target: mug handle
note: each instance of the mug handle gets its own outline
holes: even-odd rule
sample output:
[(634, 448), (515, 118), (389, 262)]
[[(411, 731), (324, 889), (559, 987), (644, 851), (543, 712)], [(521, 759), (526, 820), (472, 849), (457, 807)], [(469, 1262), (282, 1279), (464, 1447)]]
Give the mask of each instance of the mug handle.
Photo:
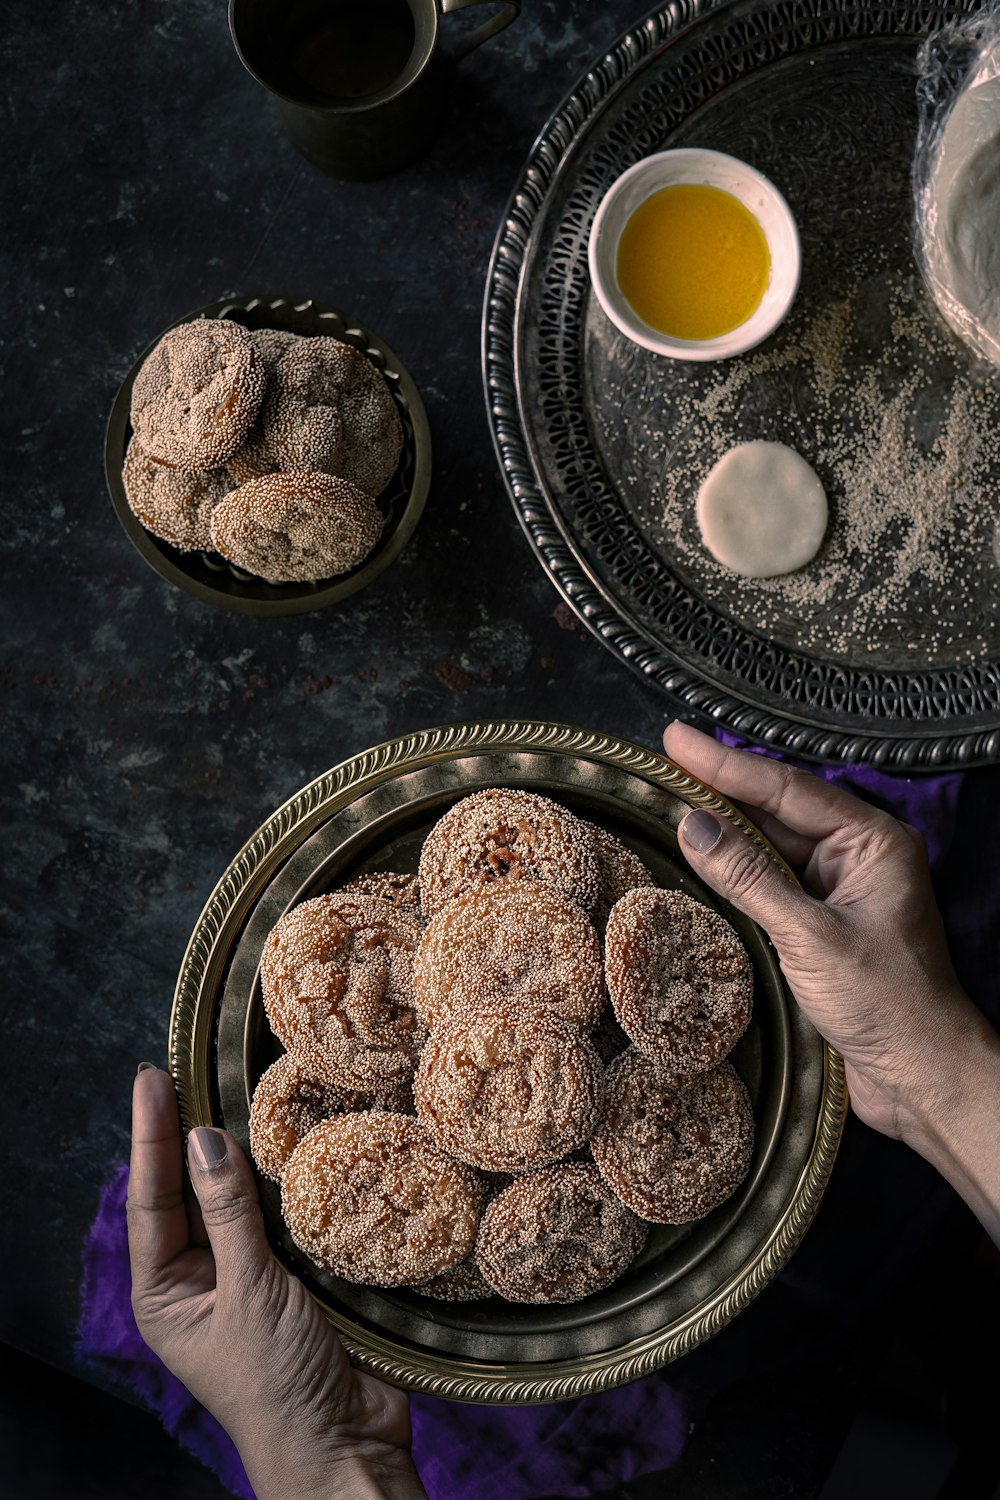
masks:
[[(451, 55), (453, 62), (458, 63), (484, 42), (504, 29), (520, 16), (521, 0), (507, 0), (496, 16), (475, 29), (456, 45)], [(443, 14), (457, 11), (472, 5), (485, 3), (485, 0), (439, 0)]]

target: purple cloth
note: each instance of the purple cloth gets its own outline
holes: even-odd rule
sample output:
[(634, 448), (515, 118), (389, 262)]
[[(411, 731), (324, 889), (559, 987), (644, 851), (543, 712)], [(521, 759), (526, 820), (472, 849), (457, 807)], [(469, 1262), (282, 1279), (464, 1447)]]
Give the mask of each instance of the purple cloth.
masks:
[[(527, 1500), (555, 1494), (574, 1500), (671, 1465), (681, 1452), (687, 1427), (683, 1407), (665, 1374), (657, 1374), (620, 1390), (572, 1402), (532, 1407), (477, 1407), (417, 1396), (411, 1398), (414, 1460), (431, 1500)], [(214, 1472), (239, 1500), (255, 1500), (236, 1447), (222, 1428), (143, 1342), (133, 1318), (125, 1209), (129, 1166), (117, 1166), (104, 1192), (85, 1245), (81, 1316), (77, 1340), (77, 1359), (138, 1396), (159, 1415), (167, 1431)]]
[(117, 1165), (101, 1196), (98, 1211), (84, 1246), (81, 1311), (76, 1350), (78, 1361), (99, 1371), (110, 1381), (139, 1396), (159, 1416), (166, 1430), (219, 1477), (222, 1483), (242, 1500), (254, 1500), (254, 1495), (234, 1444), (216, 1420), (205, 1410), (142, 1340), (131, 1309), (131, 1281), (125, 1212), (129, 1164)]
[[(414, 1458), (431, 1500), (536, 1500), (540, 1497), (588, 1497), (678, 1462), (690, 1423), (711, 1398), (741, 1377), (754, 1379), (766, 1354), (760, 1304), (751, 1306), (727, 1332), (668, 1369), (623, 1389), (573, 1402), (537, 1407), (475, 1407), (416, 1395), (411, 1401)], [(822, 1217), (828, 1227), (825, 1238), (813, 1230), (768, 1295), (767, 1322), (781, 1351), (776, 1360), (793, 1358), (801, 1341), (850, 1336), (851, 1316), (862, 1319), (900, 1276), (908, 1237), (912, 1254), (950, 1194), (923, 1161), (860, 1126), (845, 1137), (844, 1191), (835, 1172)], [(909, 779), (864, 767), (828, 767), (817, 773), (918, 827), (926, 837), (945, 922), (962, 979), (987, 1012), (998, 1007), (990, 977), (997, 971), (1000, 900), (992, 854), (1000, 839), (1000, 801), (993, 769)], [(240, 1460), (228, 1436), (143, 1343), (132, 1317), (125, 1217), (127, 1165), (120, 1165), (107, 1185), (86, 1244), (78, 1358), (146, 1402), (181, 1443), (204, 1462), (239, 1500), (254, 1500)]]
[[(931, 866), (937, 864), (950, 845), (955, 825), (955, 811), (964, 773), (958, 772), (930, 777), (907, 778), (862, 765), (834, 766), (810, 766), (806, 769), (919, 829), (925, 837)], [(725, 745), (801, 765), (790, 757), (766, 748), (750, 744), (724, 731), (719, 731), (715, 737)]]

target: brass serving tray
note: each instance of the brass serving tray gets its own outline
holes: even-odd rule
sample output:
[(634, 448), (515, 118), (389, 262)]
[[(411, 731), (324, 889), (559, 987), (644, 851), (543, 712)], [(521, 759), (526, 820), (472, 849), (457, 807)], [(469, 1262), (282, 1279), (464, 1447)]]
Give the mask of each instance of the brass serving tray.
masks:
[(662, 885), (680, 888), (723, 911), (737, 928), (752, 957), (756, 978), (754, 1020), (731, 1057), (751, 1092), (758, 1134), (750, 1175), (737, 1194), (704, 1219), (683, 1227), (651, 1226), (644, 1252), (611, 1288), (572, 1306), (522, 1307), (497, 1298), (468, 1303), (441, 1302), (407, 1290), (379, 1291), (328, 1276), (299, 1252), (284, 1230), (276, 1187), (260, 1181), (269, 1239), (279, 1260), (303, 1279), (337, 1329), (354, 1364), (396, 1385), (452, 1399), (510, 1404), (557, 1401), (607, 1389), (647, 1375), (709, 1338), (740, 1312), (782, 1268), (804, 1235), (821, 1201), (838, 1148), (847, 1103), (842, 1061), (804, 1018), (788, 991), (767, 935), (695, 880), (677, 849), (677, 825), (691, 806), (708, 807), (747, 830), (793, 880), (777, 853), (735, 808), (665, 758), (633, 743), (567, 725), (527, 721), (450, 725), (394, 739), (347, 760), (301, 790), (262, 825), (224, 872), (195, 927), (179, 974), (170, 1022), (169, 1059), (179, 1092), (183, 1125), (222, 1124), (247, 1146), (249, 1106), (256, 1080), (279, 1051), (263, 1015), (257, 970), (264, 939), (277, 918), (292, 905), (370, 869), (413, 870), (427, 830), (455, 800), (483, 786), (512, 785), (547, 794), (616, 834), (636, 850)]

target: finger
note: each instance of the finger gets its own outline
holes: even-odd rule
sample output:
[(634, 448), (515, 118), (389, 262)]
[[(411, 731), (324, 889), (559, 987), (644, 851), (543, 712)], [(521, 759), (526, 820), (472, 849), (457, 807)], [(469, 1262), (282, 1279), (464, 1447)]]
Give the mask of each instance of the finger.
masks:
[(882, 822), (887, 816), (818, 777), (759, 754), (731, 749), (688, 725), (675, 720), (664, 733), (664, 746), (670, 758), (726, 797), (746, 805), (752, 811), (768, 813), (789, 830), (817, 841), (827, 837), (854, 822)]
[(133, 1086), (132, 1142), (127, 1203), (129, 1246), (134, 1287), (140, 1290), (155, 1280), (160, 1272), (190, 1245), (190, 1230), (183, 1195), (184, 1169), (176, 1091), (170, 1073), (149, 1066), (138, 1073)]
[(768, 850), (733, 824), (705, 810), (697, 809), (687, 814), (679, 825), (679, 848), (694, 871), (715, 891), (765, 929), (780, 951), (785, 943), (798, 945), (804, 931), (813, 928), (818, 904), (790, 880)]
[(234, 1138), (226, 1131), (210, 1127), (196, 1127), (188, 1135), (188, 1162), (205, 1230), (216, 1262), (218, 1287), (222, 1291), (248, 1278), (255, 1281), (270, 1268), (272, 1257), (266, 1238), (256, 1183), (246, 1158)]
[(798, 870), (807, 865), (816, 848), (817, 840), (789, 829), (771, 814), (733, 798), (733, 804), (764, 836), (774, 846), (789, 865)]
[(184, 1201), (188, 1217), (190, 1238), (192, 1246), (202, 1249), (209, 1249), (210, 1242), (203, 1220), (200, 1205), (191, 1180), (190, 1174), (185, 1174), (185, 1180), (183, 1186)]

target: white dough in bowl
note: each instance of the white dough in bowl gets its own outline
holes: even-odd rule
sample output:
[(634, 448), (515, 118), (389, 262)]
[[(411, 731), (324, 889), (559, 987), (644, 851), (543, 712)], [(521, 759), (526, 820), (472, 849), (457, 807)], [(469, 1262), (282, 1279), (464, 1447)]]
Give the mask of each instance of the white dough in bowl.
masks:
[(792, 572), (810, 562), (821, 546), (828, 522), (828, 505), (823, 485), (814, 470), (796, 451), (779, 442), (751, 441), (732, 448), (713, 467), (702, 484), (697, 497), (696, 518), (704, 546), (721, 564), (746, 577), (768, 577)]
[(958, 333), (969, 339), (980, 354), (1000, 362), (1000, 78), (995, 77), (964, 90), (956, 100), (946, 120), (924, 201), (924, 249), (932, 290), (942, 312)]

